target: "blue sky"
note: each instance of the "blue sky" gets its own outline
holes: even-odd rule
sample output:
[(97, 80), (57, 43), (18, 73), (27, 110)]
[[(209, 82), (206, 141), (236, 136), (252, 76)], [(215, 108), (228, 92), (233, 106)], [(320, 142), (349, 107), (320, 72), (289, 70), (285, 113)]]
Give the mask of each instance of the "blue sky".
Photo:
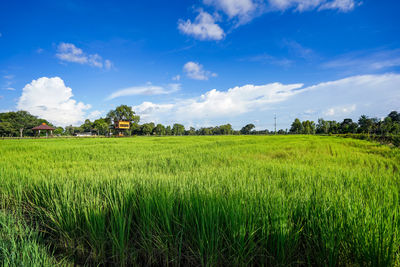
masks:
[(154, 121), (169, 124), (177, 122), (196, 127), (230, 123), (237, 129), (248, 123), (254, 123), (258, 129), (273, 129), (274, 113), (278, 118), (278, 128), (288, 128), (295, 117), (316, 120), (320, 117), (339, 120), (347, 117), (357, 119), (361, 114), (383, 117), (392, 110), (400, 110), (400, 5), (399, 1), (345, 0), (208, 0), (186, 1), (4, 1), (0, 3), (0, 111), (23, 109), (59, 125), (78, 125), (86, 118), (96, 119), (120, 103), (130, 105), (142, 118), (142, 122)]

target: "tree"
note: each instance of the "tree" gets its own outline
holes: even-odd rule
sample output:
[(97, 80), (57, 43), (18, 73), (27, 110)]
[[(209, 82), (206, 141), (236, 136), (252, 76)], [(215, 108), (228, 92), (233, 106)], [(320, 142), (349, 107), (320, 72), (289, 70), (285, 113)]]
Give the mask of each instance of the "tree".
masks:
[(196, 131), (194, 127), (190, 127), (188, 131), (185, 133), (188, 135), (196, 135)]
[(95, 120), (92, 125), (93, 129), (94, 130), (96, 131), (98, 135), (106, 135), (108, 134), (109, 124), (104, 118), (100, 118), (100, 119)]
[(324, 119), (320, 118), (318, 119), (318, 123), (316, 127), (316, 132), (319, 134), (328, 134), (329, 132), (329, 125), (330, 127), (329, 121), (325, 121)]
[(224, 135), (228, 135), (232, 134), (233, 130), (231, 124), (225, 124), (227, 125), (223, 125), (219, 126), (220, 132), (220, 134)]
[(154, 123), (146, 123), (142, 125), (142, 132), (144, 135), (148, 135), (152, 134), (153, 131), (155, 127)]
[(198, 130), (198, 134), (201, 135), (212, 135), (213, 131), (212, 132), (212, 128), (201, 128)]
[(179, 124), (174, 124), (172, 129), (172, 133), (175, 135), (183, 135), (185, 133), (185, 129), (183, 125)]
[(388, 116), (389, 117), (391, 118), (392, 122), (400, 122), (400, 113), (397, 112), (397, 111), (393, 111), (389, 113)]
[(171, 126), (168, 125), (166, 128), (166, 135), (172, 135), (172, 131)]
[(248, 124), (242, 128), (240, 132), (243, 134), (250, 134), (251, 130), (252, 130), (256, 127), (255, 126), (254, 124)]
[(315, 134), (315, 123), (312, 121), (307, 120), (302, 122), (302, 132), (300, 133), (309, 134)]
[(290, 133), (293, 133), (298, 134), (303, 133), (303, 126), (301, 122), (297, 117), (292, 124), (290, 129)]
[(139, 123), (140, 119), (140, 116), (136, 115), (132, 108), (126, 105), (120, 105), (114, 110), (109, 111), (108, 115), (107, 113), (107, 118), (110, 119), (111, 122), (115, 120), (119, 121), (120, 120), (124, 121), (128, 121), (132, 123)]
[(346, 119), (344, 119), (340, 126), (340, 129), (341, 133), (355, 133), (357, 132), (358, 124), (353, 122), (352, 119), (348, 118)]
[(61, 127), (57, 127), (57, 129), (56, 127), (53, 133), (55, 134), (53, 135), (62, 135), (64, 131), (65, 130)]
[(39, 125), (43, 123), (45, 123), (51, 126), (53, 125), (49, 123), (46, 120), (37, 118), (37, 117), (30, 114), (29, 112), (25, 111), (18, 111), (16, 112), (12, 112), (0, 113), (0, 122), (6, 122), (10, 123), (12, 128), (13, 128), (12, 135), (19, 135), (21, 138), (24, 134), (27, 135), (33, 135), (33, 131), (30, 129), (32, 128)]
[(0, 136), (12, 136), (17, 134), (17, 133), (10, 122), (0, 122)]
[(362, 133), (367, 133), (369, 134), (372, 129), (373, 125), (373, 121), (366, 116), (367, 115), (363, 115), (359, 118), (358, 123), (360, 127), (361, 128), (359, 128)]
[(382, 132), (383, 134), (387, 134), (392, 132), (393, 124), (392, 118), (389, 116), (385, 118), (381, 126)]
[(81, 125), (81, 129), (82, 128), (84, 132), (91, 132), (92, 128), (93, 128), (92, 125), (92, 124), (89, 119), (86, 119), (84, 123), (84, 124)]
[(164, 126), (161, 124), (157, 124), (157, 125), (154, 130), (154, 132), (158, 135), (164, 135), (166, 134), (166, 130)]

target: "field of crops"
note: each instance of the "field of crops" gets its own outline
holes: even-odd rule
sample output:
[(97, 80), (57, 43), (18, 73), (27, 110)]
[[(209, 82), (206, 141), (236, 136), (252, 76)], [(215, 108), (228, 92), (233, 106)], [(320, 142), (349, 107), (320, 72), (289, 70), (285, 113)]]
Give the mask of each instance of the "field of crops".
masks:
[(324, 136), (198, 136), (194, 137), (166, 137), (24, 140), (0, 140), (0, 265), (36, 266), (70, 265), (138, 265), (225, 266), (240, 265), (295, 266), (299, 265), (328, 266), (344, 265), (361, 266), (391, 266), (400, 264), (400, 149), (361, 140)]

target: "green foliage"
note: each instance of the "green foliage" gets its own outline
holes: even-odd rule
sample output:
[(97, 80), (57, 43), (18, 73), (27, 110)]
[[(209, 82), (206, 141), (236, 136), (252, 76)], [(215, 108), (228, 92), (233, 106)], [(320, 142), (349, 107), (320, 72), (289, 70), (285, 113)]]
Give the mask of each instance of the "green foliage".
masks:
[(30, 114), (26, 111), (18, 111), (16, 112), (12, 112), (0, 113), (0, 136), (16, 136), (23, 137), (24, 135), (33, 136), (33, 131), (30, 129), (41, 124), (45, 123), (51, 126), (53, 125), (49, 123), (46, 120), (37, 118), (37, 117)]
[(135, 113), (130, 106), (125, 105), (121, 105), (119, 106), (113, 110), (109, 111), (108, 115), (107, 113), (107, 118), (112, 122), (115, 120), (120, 121), (118, 120), (128, 121), (132, 123), (138, 123), (140, 120), (140, 116), (136, 115)]
[(172, 130), (172, 134), (175, 135), (184, 135), (185, 131), (185, 129), (183, 125), (181, 124), (177, 124), (177, 123), (173, 125)]
[(250, 134), (250, 133), (255, 127), (255, 125), (253, 124), (247, 124), (247, 125), (243, 127), (240, 131), (242, 134)]
[[(361, 140), (309, 135), (288, 136), (213, 136), (149, 138), (94, 139), (0, 140), (0, 205), (8, 210), (24, 210), (25, 214), (40, 226), (53, 249), (77, 265), (163, 266), (391, 266), (399, 264), (400, 233), (399, 172), (400, 150)], [(18, 240), (28, 240), (25, 236)]]
[(303, 132), (303, 125), (299, 119), (297, 117), (292, 124), (290, 129), (290, 133), (299, 134)]

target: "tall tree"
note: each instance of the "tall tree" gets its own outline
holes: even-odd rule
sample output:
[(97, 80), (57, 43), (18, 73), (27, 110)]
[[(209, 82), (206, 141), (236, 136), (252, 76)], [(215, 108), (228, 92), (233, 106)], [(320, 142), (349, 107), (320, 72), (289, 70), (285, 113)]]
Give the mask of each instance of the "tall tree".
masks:
[(184, 135), (185, 131), (185, 129), (183, 125), (181, 124), (174, 124), (172, 130), (173, 134), (176, 135)]
[(368, 135), (371, 131), (373, 126), (373, 121), (365, 115), (363, 115), (359, 118), (358, 123), (360, 127), (361, 128), (359, 128), (362, 133), (368, 133)]
[(164, 126), (161, 124), (157, 124), (157, 125), (154, 130), (154, 131), (156, 134), (157, 135), (164, 135), (166, 134), (166, 130)]
[(250, 134), (251, 130), (252, 130), (256, 127), (255, 126), (254, 124), (248, 124), (245, 126), (240, 130), (241, 134)]
[(130, 106), (125, 105), (121, 105), (119, 106), (113, 110), (110, 110), (107, 115), (107, 119), (108, 117), (111, 121), (112, 122), (115, 120), (119, 120), (128, 121), (132, 123), (138, 123), (140, 120), (140, 116), (136, 115), (135, 113)]
[(109, 123), (103, 118), (102, 118), (95, 120), (93, 123), (93, 129), (98, 133), (96, 134), (103, 135), (107, 135), (109, 127)]
[(329, 121), (325, 121), (324, 119), (320, 118), (318, 119), (318, 123), (316, 127), (316, 132), (319, 134), (328, 134), (329, 132)]
[(297, 117), (292, 124), (290, 130), (289, 129), (290, 133), (292, 133), (299, 134), (303, 132), (303, 126), (301, 122)]

